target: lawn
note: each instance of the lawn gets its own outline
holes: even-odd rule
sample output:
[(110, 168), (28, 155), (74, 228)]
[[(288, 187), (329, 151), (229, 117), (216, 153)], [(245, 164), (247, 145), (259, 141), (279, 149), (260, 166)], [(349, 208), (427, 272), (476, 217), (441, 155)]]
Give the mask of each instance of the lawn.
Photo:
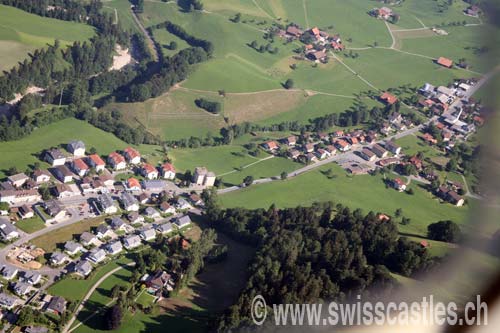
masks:
[(45, 47), (49, 44), (53, 44), (57, 38), (63, 46), (70, 44), (74, 41), (81, 41), (89, 39), (94, 33), (93, 27), (84, 24), (42, 17), (24, 11), (10, 6), (0, 5), (0, 57), (2, 60), (0, 64), (0, 71), (9, 69), (20, 61), (27, 57), (28, 53), (36, 49)]
[(103, 222), (102, 216), (97, 218), (80, 221), (64, 227), (59, 228), (43, 235), (33, 239), (31, 243), (37, 246), (43, 248), (47, 252), (51, 252), (55, 251), (58, 247), (67, 241), (75, 238), (79, 235), (85, 231), (89, 231), (92, 227), (96, 227)]
[(7, 169), (14, 166), (20, 171), (24, 171), (27, 167), (32, 166), (35, 162), (39, 162), (44, 168), (49, 166), (37, 158), (38, 154), (44, 150), (55, 146), (64, 145), (75, 138), (84, 141), (88, 150), (92, 147), (96, 148), (98, 153), (102, 155), (107, 154), (114, 150), (124, 148), (128, 145), (111, 134), (103, 131), (85, 122), (73, 118), (69, 118), (37, 129), (28, 136), (16, 141), (0, 142), (0, 150), (2, 154), (0, 161), (0, 178), (4, 177)]
[(131, 8), (131, 4), (129, 0), (107, 0), (103, 2), (103, 10), (115, 16), (115, 9), (118, 16), (118, 21), (123, 28), (135, 33), (136, 32), (140, 32), (139, 28), (135, 22), (133, 18)]
[(16, 225), (16, 227), (28, 233), (32, 233), (42, 229), (46, 226), (42, 219), (37, 215), (35, 213), (35, 217), (29, 219), (25, 219), (17, 221), (15, 225)]
[[(446, 203), (441, 203), (416, 183), (412, 183), (409, 187), (414, 189), (414, 195), (409, 195), (405, 193), (400, 193), (390, 188), (386, 188), (383, 182), (382, 176), (361, 175), (352, 177), (347, 175), (340, 167), (331, 164), (292, 179), (259, 185), (254, 185), (246, 189), (219, 196), (223, 207), (267, 208), (274, 203), (279, 207), (293, 207), (299, 205), (307, 206), (316, 201), (326, 201), (330, 200), (344, 204), (351, 208), (362, 208), (366, 213), (370, 210), (381, 212), (393, 215), (396, 209), (401, 208), (405, 217), (411, 218), (411, 223), (407, 225), (399, 225), (400, 230), (407, 233), (425, 236), (428, 224), (441, 220), (450, 219), (462, 225), (466, 224), (469, 211), (469, 206), (458, 208)], [(330, 180), (320, 172), (331, 168), (334, 176)]]

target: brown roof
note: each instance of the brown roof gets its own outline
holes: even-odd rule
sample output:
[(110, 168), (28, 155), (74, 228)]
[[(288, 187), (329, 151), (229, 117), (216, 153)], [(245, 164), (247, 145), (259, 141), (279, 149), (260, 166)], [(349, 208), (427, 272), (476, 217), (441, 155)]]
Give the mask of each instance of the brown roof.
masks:
[(449, 59), (444, 57), (440, 57), (439, 59), (438, 57), (437, 63), (442, 66), (449, 68), (451, 68), (453, 64), (453, 61)]
[(397, 102), (397, 97), (387, 92), (384, 92), (380, 97), (380, 99), (386, 102), (386, 103), (391, 105)]

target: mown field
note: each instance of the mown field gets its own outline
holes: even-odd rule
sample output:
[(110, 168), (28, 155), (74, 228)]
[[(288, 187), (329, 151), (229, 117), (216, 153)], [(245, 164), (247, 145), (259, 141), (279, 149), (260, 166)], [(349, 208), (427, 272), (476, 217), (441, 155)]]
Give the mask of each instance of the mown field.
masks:
[(70, 44), (74, 41), (81, 41), (89, 39), (94, 33), (93, 27), (83, 24), (42, 17), (21, 10), (10, 6), (0, 5), (0, 71), (8, 70), (18, 62), (27, 58), (28, 54), (36, 49), (45, 47), (49, 44), (53, 44), (56, 39), (60, 40), (62, 46)]

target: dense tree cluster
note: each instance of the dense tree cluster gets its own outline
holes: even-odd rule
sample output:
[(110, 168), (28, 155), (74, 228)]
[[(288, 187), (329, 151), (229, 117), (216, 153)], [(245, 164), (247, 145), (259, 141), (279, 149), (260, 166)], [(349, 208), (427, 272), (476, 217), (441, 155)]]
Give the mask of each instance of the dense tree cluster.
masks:
[(195, 102), (196, 106), (205, 110), (212, 113), (216, 114), (220, 113), (221, 109), (221, 103), (220, 103), (216, 101), (211, 101), (204, 98), (199, 98), (195, 100)]
[(428, 237), (434, 240), (455, 243), (459, 242), (462, 238), (462, 234), (459, 226), (454, 222), (450, 220), (441, 221), (433, 223), (428, 226)]
[(209, 57), (213, 54), (214, 48), (212, 42), (194, 36), (188, 33), (185, 29), (180, 26), (169, 21), (165, 21), (156, 25), (156, 29), (166, 29), (170, 33), (182, 39), (187, 42), (190, 46), (195, 47), (199, 47), (203, 48)]

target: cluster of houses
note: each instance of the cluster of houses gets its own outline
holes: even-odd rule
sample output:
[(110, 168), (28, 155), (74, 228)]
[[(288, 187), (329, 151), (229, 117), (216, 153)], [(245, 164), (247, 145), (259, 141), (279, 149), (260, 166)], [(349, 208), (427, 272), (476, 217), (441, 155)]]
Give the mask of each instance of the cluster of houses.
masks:
[(452, 204), (459, 207), (463, 205), (465, 202), (464, 198), (456, 192), (462, 189), (460, 184), (452, 182), (447, 182), (449, 183), (444, 184), (437, 189), (436, 195), (443, 200)]
[(380, 8), (374, 8), (370, 11), (367, 13), (371, 16), (382, 20), (389, 21), (394, 21), (394, 19), (398, 17), (398, 14), (394, 13), (394, 11), (390, 8), (386, 7), (382, 7)]
[(337, 34), (333, 35), (321, 30), (317, 27), (314, 27), (308, 30), (303, 30), (298, 26), (294, 24), (290, 24), (286, 29), (279, 32), (279, 35), (290, 40), (299, 39), (308, 42), (305, 46), (305, 57), (313, 61), (324, 62), (328, 59), (327, 52), (328, 50), (341, 51), (345, 49), (341, 37)]

